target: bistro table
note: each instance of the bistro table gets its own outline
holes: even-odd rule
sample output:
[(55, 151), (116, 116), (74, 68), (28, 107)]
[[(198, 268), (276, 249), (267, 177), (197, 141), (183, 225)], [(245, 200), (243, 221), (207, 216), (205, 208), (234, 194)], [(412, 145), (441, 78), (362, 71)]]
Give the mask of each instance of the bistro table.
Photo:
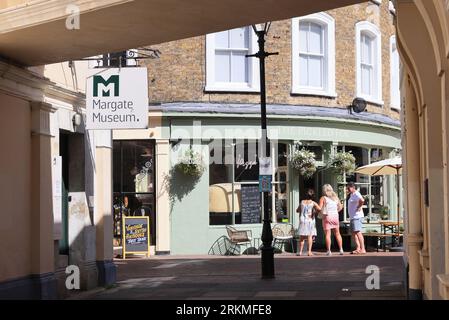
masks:
[(381, 226), (381, 228), (384, 234), (388, 233), (386, 232), (393, 233), (398, 233), (399, 231), (399, 225), (397, 221), (386, 221), (382, 220), (378, 222)]
[[(366, 237), (373, 237), (377, 238), (377, 243), (376, 248), (377, 252), (379, 248), (379, 243), (380, 241), (380, 246), (385, 252), (386, 248), (386, 242), (387, 238), (392, 238), (392, 243), (399, 243), (399, 239), (404, 235), (399, 232), (399, 227), (397, 221), (380, 220), (378, 221), (363, 222), (363, 226), (380, 226), (380, 232), (365, 232), (364, 235)], [(341, 223), (346, 227), (350, 234), (350, 221), (342, 221)]]
[(400, 233), (400, 226), (401, 222), (395, 221), (386, 221), (382, 220), (378, 222), (381, 224), (381, 231), (382, 229), (384, 235), (387, 235), (392, 237), (392, 243), (395, 242), (399, 247), (400, 237), (404, 235)]

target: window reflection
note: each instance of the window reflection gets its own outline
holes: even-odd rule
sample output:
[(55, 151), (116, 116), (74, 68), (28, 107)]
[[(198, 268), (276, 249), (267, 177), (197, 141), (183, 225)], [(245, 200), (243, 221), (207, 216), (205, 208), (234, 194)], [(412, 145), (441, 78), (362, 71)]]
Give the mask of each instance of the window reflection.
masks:
[[(256, 140), (245, 140), (229, 141), (217, 140), (210, 143), (209, 148), (210, 152), (209, 167), (209, 225), (250, 224), (262, 223), (261, 199), (259, 189), (259, 172), (258, 145)], [(270, 194), (268, 210), (272, 213), (274, 209), (281, 220), (288, 219), (288, 201), (287, 196), (288, 192), (287, 175), (287, 144), (280, 144), (274, 149), (276, 156), (274, 160), (275, 172), (272, 191), (276, 194), (274, 202)], [(271, 151), (270, 146), (266, 149)]]

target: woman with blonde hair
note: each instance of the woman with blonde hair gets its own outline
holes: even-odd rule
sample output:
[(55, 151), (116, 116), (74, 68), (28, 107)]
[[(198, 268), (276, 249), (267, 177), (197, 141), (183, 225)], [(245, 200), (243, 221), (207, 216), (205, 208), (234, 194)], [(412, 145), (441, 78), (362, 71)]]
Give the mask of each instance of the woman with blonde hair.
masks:
[(323, 195), (320, 200), (319, 206), (321, 207), (321, 211), (323, 216), (322, 221), (323, 229), (325, 233), (327, 253), (328, 256), (332, 255), (331, 248), (331, 233), (333, 232), (340, 250), (340, 255), (343, 255), (344, 253), (342, 245), (342, 238), (339, 229), (340, 226), (339, 221), (339, 216), (338, 212), (342, 210), (343, 207), (337, 195), (334, 191), (331, 185), (325, 184), (322, 189)]

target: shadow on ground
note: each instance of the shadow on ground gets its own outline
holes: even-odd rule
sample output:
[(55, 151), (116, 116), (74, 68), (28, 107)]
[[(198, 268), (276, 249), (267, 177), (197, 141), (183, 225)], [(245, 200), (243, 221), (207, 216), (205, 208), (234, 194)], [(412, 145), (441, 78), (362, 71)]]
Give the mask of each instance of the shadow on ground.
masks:
[[(404, 280), (404, 270), (402, 254), (382, 253), (374, 253), (361, 256), (348, 255), (327, 257), (322, 254), (312, 257), (300, 257), (284, 254), (275, 256), (276, 279), (262, 280), (260, 276), (260, 256), (217, 257), (201, 256), (179, 257), (153, 257), (148, 259), (116, 260), (118, 271), (118, 281), (116, 286), (108, 289), (92, 291), (78, 295), (75, 299), (204, 299), (230, 300), (241, 299), (386, 299), (405, 299)], [(368, 290), (366, 286), (367, 275), (366, 271), (369, 266), (379, 267), (380, 290)]]

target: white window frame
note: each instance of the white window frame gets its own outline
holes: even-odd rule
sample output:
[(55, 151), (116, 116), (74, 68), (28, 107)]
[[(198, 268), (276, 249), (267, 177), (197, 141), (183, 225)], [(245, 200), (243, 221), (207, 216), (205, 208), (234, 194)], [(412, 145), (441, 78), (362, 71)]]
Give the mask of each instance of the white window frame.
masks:
[[(337, 98), (335, 80), (335, 19), (327, 13), (322, 12), (301, 17), (292, 18), (292, 85), (291, 94), (311, 95), (324, 96), (333, 98)], [(318, 89), (310, 87), (300, 86), (300, 59), (299, 26), (301, 22), (309, 22), (319, 24), (324, 28), (324, 46), (323, 89)]]
[[(398, 66), (399, 70), (395, 70), (394, 68), (393, 61), (393, 47), (397, 45), (396, 36), (394, 35), (390, 37), (390, 102), (390, 108), (399, 110), (401, 109), (400, 94), (400, 81), (401, 77), (400, 72), (400, 59), (398, 59)], [(392, 85), (393, 81), (393, 76), (396, 72), (397, 74), (399, 85), (399, 90), (397, 93), (395, 89)], [(394, 97), (399, 94), (398, 98), (399, 102), (399, 104), (394, 104), (393, 101), (395, 100)], [(397, 51), (397, 46), (396, 49)]]
[(394, 5), (393, 1), (390, 0), (389, 3), (389, 11), (393, 14), (395, 15), (396, 13), (396, 9)]
[[(248, 58), (248, 77), (249, 81), (246, 83), (237, 83), (215, 82), (215, 53), (216, 49), (215, 42), (215, 34), (206, 34), (206, 82), (205, 91), (216, 92), (260, 92), (259, 63), (259, 59), (254, 57)], [(258, 50), (257, 37), (250, 25), (249, 28), (249, 54), (253, 54)]]
[[(363, 21), (356, 24), (356, 89), (356, 97), (365, 99), (367, 102), (383, 106), (384, 102), (382, 96), (382, 66), (381, 35), (379, 28), (375, 25), (367, 21)], [(361, 65), (361, 39), (362, 33), (366, 33), (374, 38), (374, 46), (373, 53), (376, 55), (373, 57), (374, 65), (374, 82), (373, 95), (368, 95), (362, 94)]]

